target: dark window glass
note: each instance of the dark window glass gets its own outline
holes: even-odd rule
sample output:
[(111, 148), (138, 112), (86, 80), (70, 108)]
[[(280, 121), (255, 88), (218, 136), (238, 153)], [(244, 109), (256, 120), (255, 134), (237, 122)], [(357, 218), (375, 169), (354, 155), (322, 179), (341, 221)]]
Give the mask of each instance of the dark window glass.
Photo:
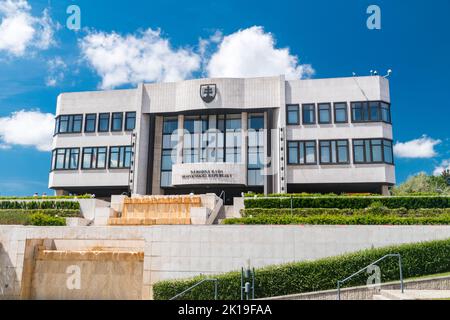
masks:
[(327, 141), (323, 140), (319, 142), (320, 152), (320, 160), (321, 164), (344, 164), (349, 162), (348, 155), (348, 140), (335, 140)]
[(288, 141), (288, 164), (317, 164), (316, 155), (316, 141)]
[(69, 116), (60, 116), (60, 125), (58, 133), (67, 133), (69, 129)]
[(354, 151), (354, 162), (357, 163), (361, 163), (365, 162), (364, 147), (364, 141), (362, 140), (355, 140), (353, 141)]
[(385, 162), (389, 164), (393, 164), (393, 153), (392, 142), (388, 140), (384, 140), (383, 142), (384, 146), (384, 158)]
[(291, 164), (298, 164), (299, 162), (299, 143), (297, 142), (288, 142), (288, 163)]
[(386, 102), (381, 102), (381, 115), (382, 121), (389, 123), (391, 123), (390, 111), (390, 107), (389, 104), (385, 103)]
[(108, 113), (100, 113), (99, 116), (98, 131), (101, 132), (108, 132), (109, 130), (109, 126), (110, 114)]
[(131, 131), (135, 129), (136, 119), (136, 112), (128, 112), (126, 113), (125, 126), (125, 130), (127, 131)]
[(83, 148), (82, 169), (105, 169), (106, 167), (106, 158), (107, 148), (105, 147), (89, 147), (87, 148)]
[(302, 108), (303, 124), (314, 124), (316, 123), (315, 116), (315, 105), (313, 104), (305, 104), (301, 106), (303, 107)]
[(383, 102), (375, 101), (368, 102), (352, 102), (351, 107), (352, 105), (352, 122), (379, 122), (381, 121), (389, 123), (391, 122), (390, 115), (390, 108), (389, 104)]
[(331, 104), (327, 103), (320, 103), (319, 105), (318, 103), (319, 115), (319, 123), (323, 124), (327, 124), (331, 123)]
[(124, 168), (131, 168), (132, 164), (132, 147), (130, 146), (122, 146), (118, 147), (110, 147), (110, 156), (109, 167), (113, 169)]
[(288, 105), (287, 108), (287, 124), (290, 125), (297, 125), (300, 123), (299, 114), (299, 105)]
[(354, 156), (354, 163), (383, 163), (393, 164), (392, 142), (390, 140), (382, 139), (369, 139), (365, 140), (353, 140)]
[(264, 129), (264, 115), (255, 115), (249, 114), (248, 125), (248, 129), (259, 130)]
[(334, 104), (335, 116), (335, 123), (346, 123), (348, 122), (347, 111), (347, 104), (345, 103), (336, 103)]
[(176, 118), (166, 118), (164, 119), (163, 128), (163, 134), (171, 134), (176, 130), (178, 129), (178, 119)]
[(53, 151), (54, 156), (53, 163), (53, 170), (78, 170), (79, 154), (79, 148), (60, 148)]
[(316, 142), (314, 141), (307, 141), (309, 142), (305, 142), (305, 163), (308, 164), (315, 164), (317, 163), (316, 154)]
[(63, 115), (58, 117), (57, 118), (55, 128), (55, 133), (80, 133), (82, 129), (83, 115)]
[(73, 117), (73, 128), (72, 132), (78, 133), (82, 131), (82, 127), (83, 117), (82, 115), (76, 115), (74, 116)]
[(319, 142), (320, 150), (320, 162), (324, 164), (331, 163), (331, 142), (329, 141), (321, 141)]
[(95, 132), (96, 130), (96, 121), (97, 115), (95, 114), (88, 114), (86, 115), (85, 124), (85, 132)]
[(111, 131), (122, 131), (123, 125), (123, 113), (113, 113), (112, 116)]

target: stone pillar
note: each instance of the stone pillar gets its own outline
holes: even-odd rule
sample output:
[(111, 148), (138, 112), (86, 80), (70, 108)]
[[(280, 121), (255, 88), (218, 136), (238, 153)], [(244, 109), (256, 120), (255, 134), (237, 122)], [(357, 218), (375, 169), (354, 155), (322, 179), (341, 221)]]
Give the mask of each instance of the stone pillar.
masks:
[(163, 120), (163, 116), (156, 116), (154, 130), (155, 130), (154, 151), (153, 171), (152, 184), (152, 195), (161, 195), (163, 191), (160, 186), (161, 184), (161, 168), (162, 138)]
[(387, 185), (382, 185), (381, 188), (381, 192), (383, 196), (390, 196), (389, 186)]

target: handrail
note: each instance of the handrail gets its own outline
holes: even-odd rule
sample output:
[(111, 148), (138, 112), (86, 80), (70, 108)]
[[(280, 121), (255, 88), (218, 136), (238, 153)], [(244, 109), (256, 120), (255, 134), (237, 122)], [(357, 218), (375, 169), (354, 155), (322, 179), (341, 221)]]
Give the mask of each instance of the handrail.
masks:
[(402, 268), (402, 264), (401, 255), (399, 254), (388, 254), (373, 262), (367, 266), (361, 269), (355, 273), (346, 278), (342, 280), (337, 281), (337, 300), (340, 300), (340, 294), (341, 284), (348, 281), (349, 280), (355, 276), (366, 270), (370, 267), (383, 260), (389, 257), (398, 257), (400, 282), (401, 290), (402, 293), (404, 293), (403, 277)]
[(208, 279), (204, 279), (201, 281), (188, 288), (182, 292), (169, 299), (170, 300), (174, 300), (181, 296), (190, 291), (196, 287), (204, 283), (205, 282), (211, 281), (214, 282), (214, 300), (218, 300), (218, 279), (214, 279), (206, 278)]

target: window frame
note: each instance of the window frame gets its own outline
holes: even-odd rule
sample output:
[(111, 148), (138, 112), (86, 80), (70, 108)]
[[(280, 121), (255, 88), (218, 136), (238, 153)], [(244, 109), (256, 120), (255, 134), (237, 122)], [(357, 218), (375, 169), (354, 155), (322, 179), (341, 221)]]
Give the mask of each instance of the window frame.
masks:
[[(318, 164), (318, 160), (317, 155), (318, 157), (317, 147), (318, 145), (316, 140), (288, 140), (287, 143), (288, 150), (287, 155), (287, 164), (289, 165), (300, 166), (311, 166), (316, 165)], [(289, 143), (297, 143), (297, 155), (298, 163), (292, 163), (290, 157), (289, 147)], [(306, 153), (307, 147), (306, 143), (314, 143), (314, 154), (315, 162), (307, 162), (307, 151)], [(301, 163), (301, 149), (303, 149), (303, 159), (304, 163)]]
[[(302, 104), (302, 124), (305, 125), (316, 125), (317, 123), (316, 109), (316, 104), (314, 103), (304, 103), (306, 104)], [(305, 107), (311, 107), (312, 105), (312, 108), (313, 122), (305, 122)]]
[[(82, 133), (83, 131), (84, 114), (63, 114), (62, 115), (58, 115), (55, 119), (55, 126), (54, 135), (65, 134), (69, 134)], [(65, 117), (64, 118), (68, 117), (66, 118), (68, 119), (63, 122), (67, 122), (67, 131), (61, 132), (61, 118)], [(75, 131), (74, 129), (75, 117), (81, 117), (80, 122), (80, 130)]]
[[(85, 115), (84, 126), (84, 132), (87, 133), (95, 133), (97, 130), (97, 114), (95, 113), (89, 113)], [(94, 123), (94, 127), (93, 131), (88, 131), (87, 128), (88, 117), (90, 116), (94, 116), (94, 120), (93, 118)], [(91, 121), (93, 120), (88, 120)]]
[[(111, 116), (111, 114), (107, 112), (105, 113), (100, 113), (98, 114), (97, 131), (100, 132), (109, 132), (110, 128)], [(107, 115), (107, 123), (106, 130), (102, 130), (100, 124), (103, 115)]]
[[(353, 163), (356, 164), (380, 164), (395, 165), (395, 161), (393, 151), (393, 140), (385, 138), (370, 138), (368, 139), (353, 139), (352, 143)], [(380, 161), (373, 161), (373, 145), (372, 141), (380, 140), (381, 142), (380, 146), (381, 150), (381, 154), (382, 160)], [(359, 142), (363, 140), (363, 152), (364, 162), (356, 161), (355, 152), (355, 142)], [(392, 163), (386, 162), (385, 151), (385, 141), (387, 141), (391, 144), (390, 148), (391, 152)], [(371, 161), (367, 161), (368, 157), (367, 156), (367, 148), (366, 141), (370, 142), (369, 143), (370, 157)]]
[[(133, 147), (130, 145), (122, 145), (120, 146), (111, 146), (109, 147), (108, 158), (108, 169), (113, 170), (121, 170), (126, 169), (128, 170), (132, 168), (134, 164), (133, 158), (134, 154)], [(115, 148), (119, 148), (118, 156), (118, 166), (116, 167), (112, 167), (111, 164), (111, 159), (112, 149)], [(126, 148), (131, 148), (130, 153), (130, 166), (121, 166), (119, 165), (121, 162), (125, 163), (126, 155)]]
[[(76, 147), (72, 148), (57, 148), (53, 150), (52, 151), (52, 156), (51, 171), (78, 171), (80, 166), (80, 149), (79, 147)], [(78, 150), (77, 157), (77, 167), (75, 168), (70, 168), (70, 157), (71, 157), (74, 150)], [(58, 153), (58, 151), (64, 151), (63, 166), (63, 168), (56, 168), (57, 159)], [(67, 167), (66, 168), (67, 156), (69, 157), (69, 166)]]
[[(346, 102), (334, 102), (333, 104), (334, 122), (336, 124), (341, 124), (348, 123), (348, 118), (349, 120), (348, 113), (348, 103)], [(345, 106), (345, 120), (343, 121), (338, 121), (337, 118), (337, 112), (336, 105), (340, 105), (338, 104), (344, 104)]]
[[(287, 104), (286, 107), (286, 124), (289, 125), (300, 125), (300, 105), (298, 104)], [(289, 122), (289, 113), (292, 112), (296, 112), (294, 111), (289, 111), (290, 106), (291, 107), (295, 107), (296, 109), (297, 117), (296, 122)]]
[[(332, 114), (332, 110), (331, 112), (332, 106), (332, 104), (327, 102), (325, 103), (318, 103), (317, 106), (317, 119), (319, 124), (331, 124), (333, 123)], [(330, 121), (326, 122), (321, 121), (321, 116), (320, 110), (321, 112), (321, 106), (328, 106), (328, 114), (329, 120)]]
[[(319, 140), (318, 142), (319, 158), (319, 164), (322, 165), (346, 165), (350, 164), (350, 143), (348, 139), (333, 139), (329, 140)], [(337, 144), (340, 142), (346, 142), (347, 157), (347, 161), (345, 162), (340, 162), (339, 159), (339, 147), (341, 147)], [(322, 162), (322, 148), (321, 143), (323, 142), (327, 142), (331, 145), (329, 145), (329, 150), (330, 162)], [(335, 143), (335, 149), (336, 155), (335, 153), (336, 162), (332, 162), (333, 156), (333, 149), (332, 144)]]
[[(123, 112), (112, 112), (111, 116), (110, 129), (111, 132), (119, 132), (123, 131), (124, 127), (124, 116)], [(115, 117), (116, 115), (120, 115), (120, 127), (119, 129), (115, 129), (114, 127)]]
[[(130, 112), (125, 112), (124, 128), (124, 131), (128, 131), (127, 132), (135, 130), (136, 126), (137, 114), (135, 111), (128, 111)], [(130, 118), (134, 118), (134, 123), (133, 128), (129, 129), (128, 126), (128, 121)], [(134, 115), (133, 117), (129, 117), (130, 115)]]
[[(368, 101), (350, 101), (351, 123), (376, 123), (380, 122), (388, 124), (392, 124), (391, 111), (391, 103), (387, 102), (383, 100), (372, 100)], [(362, 116), (363, 120), (355, 120), (354, 113), (354, 109), (357, 108), (353, 105), (358, 103), (362, 104)], [(372, 104), (377, 103), (377, 112), (379, 119), (372, 120)], [(382, 104), (385, 104), (387, 107), (387, 113), (390, 121), (383, 120), (383, 109)], [(367, 119), (369, 120), (364, 120), (364, 119), (367, 112)]]
[[(80, 168), (82, 170), (103, 170), (107, 168), (108, 160), (108, 147), (106, 146), (94, 146), (90, 147), (83, 147), (82, 150), (82, 155), (81, 159)], [(84, 165), (84, 157), (86, 153), (86, 149), (95, 149), (97, 150), (95, 154), (97, 155), (95, 162), (95, 167), (92, 167), (92, 163), (93, 163), (92, 159), (92, 155), (91, 153), (90, 166), (89, 168), (86, 168), (82, 165)], [(99, 167), (98, 164), (98, 156), (99, 152), (97, 151), (100, 149), (105, 149), (105, 164), (103, 167)]]

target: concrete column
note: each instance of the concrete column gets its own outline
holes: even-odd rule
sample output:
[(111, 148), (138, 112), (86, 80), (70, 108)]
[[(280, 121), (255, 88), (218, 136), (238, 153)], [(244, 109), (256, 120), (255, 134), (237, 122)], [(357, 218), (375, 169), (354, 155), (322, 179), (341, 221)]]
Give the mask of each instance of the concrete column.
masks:
[(387, 185), (382, 185), (381, 188), (381, 192), (383, 196), (390, 196), (389, 186)]
[(178, 115), (178, 135), (177, 154), (176, 164), (181, 164), (183, 161), (183, 156), (184, 136), (184, 115)]
[(160, 181), (161, 177), (161, 164), (162, 142), (162, 138), (163, 116), (156, 116), (155, 120), (155, 124), (154, 131), (155, 129), (154, 152), (153, 170), (152, 185), (152, 195), (160, 195), (164, 193), (160, 186), (161, 185)]
[[(241, 157), (242, 163), (246, 164), (247, 166), (248, 162), (248, 141), (247, 137), (248, 123), (248, 113), (246, 112), (242, 112), (241, 117), (241, 129), (242, 127), (241, 133), (242, 131), (241, 138)], [(248, 170), (245, 170), (245, 180), (247, 184), (248, 178)]]

